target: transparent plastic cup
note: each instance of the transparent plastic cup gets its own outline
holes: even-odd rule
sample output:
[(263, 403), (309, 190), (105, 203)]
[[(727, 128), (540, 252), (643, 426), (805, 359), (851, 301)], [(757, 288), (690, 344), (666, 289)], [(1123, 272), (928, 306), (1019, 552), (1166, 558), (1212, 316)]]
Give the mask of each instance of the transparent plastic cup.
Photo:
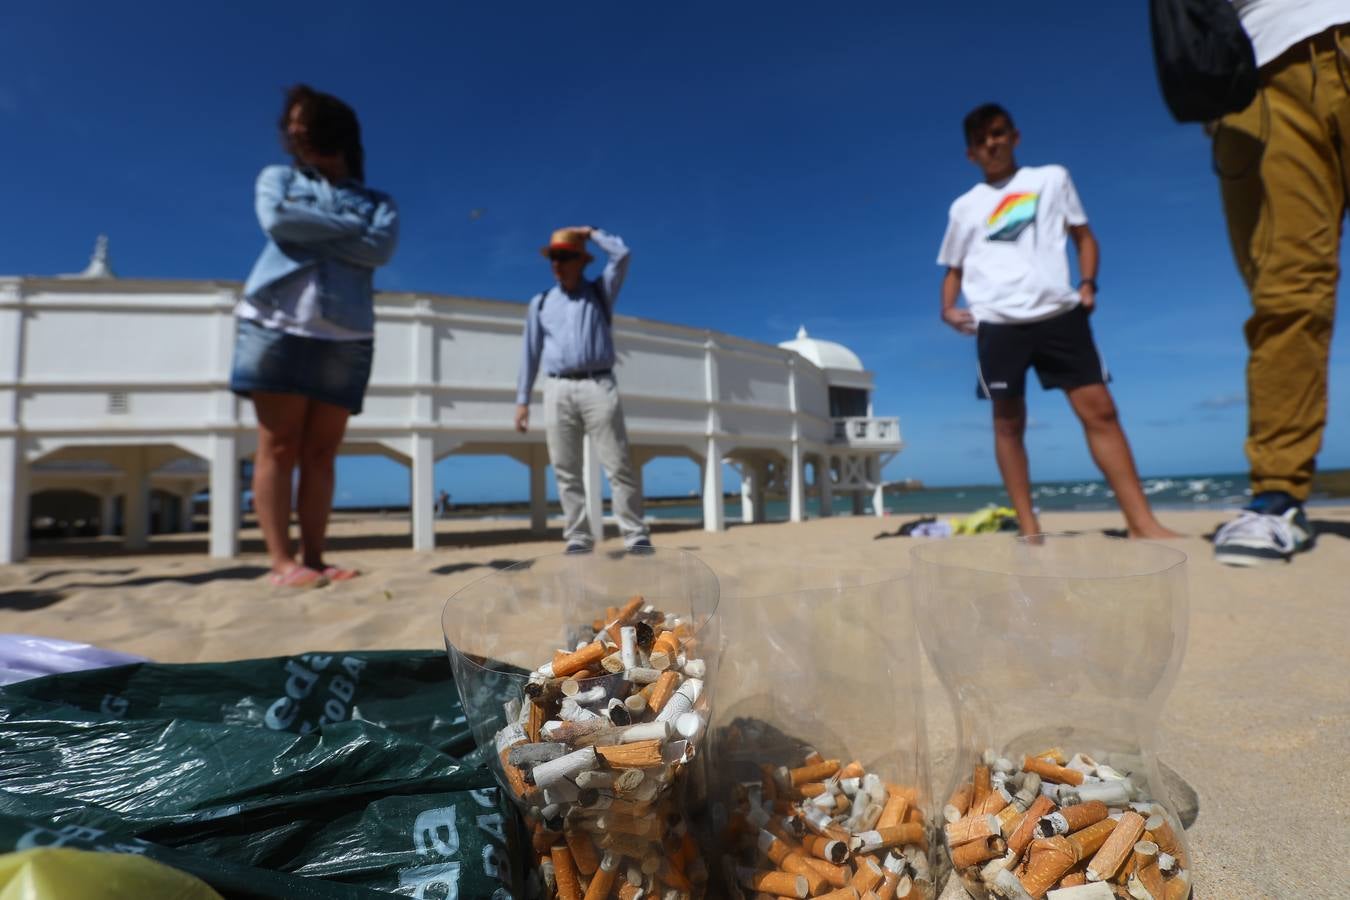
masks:
[(894, 896), (931, 900), (939, 888), (918, 646), (905, 578), (900, 573), (780, 564), (760, 571), (741, 570), (740, 578), (723, 577), (723, 630), (727, 640), (718, 681), (719, 706), (714, 718), (711, 842), (720, 850), (724, 896), (736, 896), (731, 883), (753, 895), (753, 872), (776, 871), (806, 879), (811, 895), (834, 887), (787, 854), (809, 859), (812, 846), (827, 847), (837, 876)]
[[(456, 684), (477, 745), (527, 823), (534, 879), (561, 886), (565, 880), (584, 893), (595, 877), (621, 883), (638, 875), (649, 892), (681, 883), (697, 898), (707, 877), (700, 854), (687, 859), (688, 818), (704, 799), (688, 788), (703, 760), (721, 643), (718, 625), (719, 585), (713, 572), (693, 555), (671, 548), (641, 553), (546, 556), (512, 566), (462, 588), (447, 601), (442, 616), (443, 633)], [(633, 665), (614, 672), (625, 652), (609, 640), (623, 641), (622, 628), (632, 629)], [(598, 641), (598, 653), (577, 672), (575, 649), (585, 657)], [(633, 699), (633, 709), (610, 710), (609, 699)], [(660, 702), (637, 693), (645, 686)], [(525, 896), (531, 888), (518, 886), (516, 895)]]
[[(945, 834), (955, 870), (973, 897), (1039, 897), (1067, 876), (1131, 889), (1129, 872), (1139, 866), (1139, 889), (1166, 890), (1168, 900), (1187, 896), (1191, 881), (1190, 858), (1176, 805), (1160, 775), (1155, 746), (1157, 720), (1178, 672), (1186, 646), (1188, 617), (1185, 553), (1163, 545), (1092, 535), (1043, 535), (1026, 538), (964, 538), (923, 543), (912, 550), (912, 571), (921, 641), (953, 703), (957, 729), (957, 762), (946, 792)], [(1020, 813), (1030, 805), (1036, 814), (1034, 828)], [(1061, 821), (1042, 818), (1063, 808)], [(993, 830), (987, 811), (992, 810), (1000, 827)]]

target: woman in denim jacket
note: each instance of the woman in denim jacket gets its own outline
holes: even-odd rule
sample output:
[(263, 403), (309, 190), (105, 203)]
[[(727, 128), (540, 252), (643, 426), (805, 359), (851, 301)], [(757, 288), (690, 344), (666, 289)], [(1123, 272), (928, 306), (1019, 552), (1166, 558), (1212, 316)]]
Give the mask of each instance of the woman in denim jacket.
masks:
[[(364, 158), (358, 121), (352, 109), (337, 98), (300, 85), (288, 90), (280, 124), (282, 142), (295, 161), (293, 166), (269, 166), (261, 172), (256, 184), (256, 213), (268, 240), (248, 279), (236, 310), (237, 326), (231, 389), (254, 402), (259, 431), (253, 481), (254, 504), (270, 558), (273, 585), (309, 588), (356, 576), (356, 571), (328, 565), (322, 555), (334, 488), (335, 459), (350, 415), (359, 414), (371, 369), (374, 323), (372, 271), (390, 260), (397, 240), (398, 214), (392, 198), (364, 186)], [(289, 535), (293, 472), (300, 469), (297, 497), (302, 554), (297, 562)]]

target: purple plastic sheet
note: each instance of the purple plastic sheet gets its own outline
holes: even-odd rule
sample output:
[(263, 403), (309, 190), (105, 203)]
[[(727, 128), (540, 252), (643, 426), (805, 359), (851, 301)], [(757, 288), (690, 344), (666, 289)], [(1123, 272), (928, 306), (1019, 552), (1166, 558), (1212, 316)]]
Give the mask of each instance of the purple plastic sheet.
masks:
[(149, 661), (143, 657), (103, 649), (92, 645), (53, 638), (19, 634), (0, 634), (0, 685), (6, 685), (41, 676)]

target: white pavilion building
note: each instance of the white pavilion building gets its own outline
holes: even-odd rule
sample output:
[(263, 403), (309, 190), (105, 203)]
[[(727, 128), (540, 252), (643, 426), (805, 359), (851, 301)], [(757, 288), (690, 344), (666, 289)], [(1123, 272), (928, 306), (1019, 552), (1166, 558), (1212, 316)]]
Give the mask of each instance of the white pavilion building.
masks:
[[(126, 279), (113, 276), (103, 238), (86, 272), (60, 278), (0, 275), (0, 406), (0, 564), (26, 558), (33, 494), (72, 490), (99, 497), (102, 529), (108, 534), (119, 502), (126, 548), (144, 549), (152, 529), (190, 528), (193, 496), (210, 491), (209, 549), (212, 557), (236, 556), (241, 512), (241, 461), (252, 456), (256, 443), (252, 407), (228, 389), (239, 282)], [(662, 455), (690, 458), (700, 465), (705, 529), (724, 529), (723, 460), (741, 473), (743, 520), (763, 522), (766, 490), (784, 491), (791, 522), (804, 519), (808, 491), (817, 494), (823, 516), (846, 494), (858, 513), (867, 505), (882, 515), (882, 466), (902, 449), (898, 418), (872, 415), (873, 376), (847, 347), (799, 334), (776, 347), (722, 333), (616, 314), (614, 322), (618, 377), (637, 468)], [(545, 530), (547, 454), (540, 413), (525, 435), (513, 429), (514, 394), (525, 303), (387, 291), (376, 295), (376, 355), (364, 412), (350, 421), (343, 453), (382, 454), (409, 467), (412, 547), (424, 551), (434, 548), (434, 464), (451, 454), (506, 454), (527, 467), (532, 530)], [(600, 522), (602, 474), (597, 458), (587, 453), (587, 488), (592, 520)]]

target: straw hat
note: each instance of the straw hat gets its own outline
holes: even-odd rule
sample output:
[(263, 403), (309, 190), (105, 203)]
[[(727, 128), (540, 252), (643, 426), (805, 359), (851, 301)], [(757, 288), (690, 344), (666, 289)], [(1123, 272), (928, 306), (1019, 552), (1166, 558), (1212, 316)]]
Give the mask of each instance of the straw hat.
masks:
[(593, 257), (586, 251), (586, 238), (583, 233), (572, 229), (564, 228), (553, 232), (548, 244), (540, 249), (541, 254), (547, 257), (554, 251), (567, 251), (581, 254), (585, 261), (589, 262)]

